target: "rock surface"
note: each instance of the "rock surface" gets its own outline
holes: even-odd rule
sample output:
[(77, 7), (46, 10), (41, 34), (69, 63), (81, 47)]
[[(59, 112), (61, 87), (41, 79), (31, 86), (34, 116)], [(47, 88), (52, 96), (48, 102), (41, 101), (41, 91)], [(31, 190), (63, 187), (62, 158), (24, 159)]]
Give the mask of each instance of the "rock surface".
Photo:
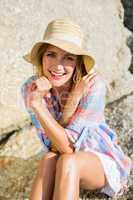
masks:
[[(24, 129), (17, 132), (2, 145), (0, 149), (0, 200), (28, 200), (31, 188), (32, 182), (35, 176), (38, 164), (41, 159), (46, 151), (42, 146), (37, 136), (36, 137), (36, 132), (35, 128), (30, 125), (26, 125)], [(133, 114), (133, 108), (132, 104), (133, 100), (133, 94), (131, 95), (116, 101), (106, 106), (105, 112), (106, 120), (110, 126), (112, 128), (116, 131), (121, 145), (125, 153), (130, 156), (133, 161), (133, 117), (132, 112)], [(99, 199), (103, 200), (110, 199), (105, 195), (101, 194), (97, 191), (98, 192), (81, 191), (80, 195), (81, 199), (97, 200)], [(129, 183), (129, 189), (127, 193), (120, 197), (113, 199), (116, 200), (132, 200), (133, 192), (133, 170), (131, 176), (131, 180)]]
[(124, 7), (124, 23), (126, 27), (128, 27), (133, 33), (133, 1), (131, 0), (121, 0), (122, 3)]
[[(67, 0), (61, 1), (55, 0), (52, 4), (47, 0), (34, 1), (36, 0), (25, 1), (1, 0), (0, 5), (1, 16), (0, 21), (1, 36), (0, 39), (0, 47), (2, 50), (0, 56), (0, 105), (0, 200), (28, 200), (31, 188), (32, 182), (35, 176), (38, 164), (46, 151), (40, 142), (35, 129), (32, 125), (28, 114), (25, 109), (20, 92), (22, 82), (34, 73), (32, 66), (23, 60), (22, 56), (30, 50), (35, 41), (42, 39), (43, 32), (48, 22), (54, 18), (69, 17), (81, 25), (83, 31), (87, 33), (88, 42), (86, 42), (89, 50), (96, 60), (96, 67), (105, 77), (109, 83), (111, 89), (107, 96), (107, 106), (105, 112), (107, 121), (112, 128), (117, 132), (121, 145), (125, 152), (133, 159), (133, 108), (132, 104), (133, 100), (133, 65), (129, 68), (131, 60), (131, 54), (126, 44), (129, 37), (130, 33), (123, 25), (124, 17), (124, 11), (120, 0), (107, 0), (103, 2), (103, 0), (89, 0), (85, 3), (81, 0)], [(100, 200), (112, 199), (96, 192), (81, 191), (80, 199)], [(133, 172), (132, 170), (131, 179), (129, 186), (129, 191), (121, 197), (115, 198), (115, 200), (132, 200), (133, 194)], [(132, 3), (128, 0), (122, 2), (130, 8)], [(130, 46), (133, 40), (131, 38)]]
[(129, 71), (133, 74), (133, 1), (131, 0), (123, 0), (120, 2), (122, 2), (124, 9), (124, 24), (128, 29), (132, 31), (132, 34), (128, 39), (127, 43), (130, 48), (132, 56), (132, 59), (129, 67)]
[(41, 40), (46, 26), (49, 21), (55, 18), (65, 17), (69, 17), (73, 20), (81, 25), (83, 31), (87, 33), (87, 42), (88, 49), (95, 58), (96, 62), (96, 66), (106, 78), (110, 84), (111, 89), (108, 95), (108, 103), (120, 97), (133, 91), (133, 76), (128, 70), (131, 58), (131, 55), (129, 49), (126, 45), (126, 40), (130, 33), (123, 25), (123, 18), (124, 12), (120, 0), (107, 0), (103, 2), (103, 0), (95, 0), (93, 1), (89, 0), (85, 3), (81, 0), (68, 0), (60, 1), (56, 0), (51, 4), (48, 0), (42, 1), (44, 0), (37, 1), (33, 0), (27, 1), (0, 0), (0, 7), (1, 12), (0, 25), (1, 32), (0, 43), (0, 47), (2, 50), (0, 56), (0, 99), (0, 140), (12, 131), (22, 128), (29, 118), (25, 111), (20, 93), (20, 86), (25, 79), (34, 73), (31, 65), (25, 62), (21, 57), (30, 50), (35, 41)]

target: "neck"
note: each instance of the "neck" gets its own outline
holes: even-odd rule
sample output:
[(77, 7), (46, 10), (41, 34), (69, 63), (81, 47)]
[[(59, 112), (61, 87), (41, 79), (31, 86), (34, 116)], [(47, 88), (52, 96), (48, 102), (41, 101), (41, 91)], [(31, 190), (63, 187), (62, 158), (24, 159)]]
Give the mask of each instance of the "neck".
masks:
[(54, 93), (55, 93), (55, 95), (58, 99), (61, 110), (65, 109), (64, 108), (65, 103), (66, 104), (68, 97), (72, 87), (72, 83), (70, 84), (66, 84), (60, 87), (54, 87), (52, 88)]
[(54, 91), (57, 92), (58, 96), (59, 95), (63, 92), (69, 92), (71, 90), (72, 84), (71, 82), (67, 83), (66, 84), (59, 87), (53, 87)]

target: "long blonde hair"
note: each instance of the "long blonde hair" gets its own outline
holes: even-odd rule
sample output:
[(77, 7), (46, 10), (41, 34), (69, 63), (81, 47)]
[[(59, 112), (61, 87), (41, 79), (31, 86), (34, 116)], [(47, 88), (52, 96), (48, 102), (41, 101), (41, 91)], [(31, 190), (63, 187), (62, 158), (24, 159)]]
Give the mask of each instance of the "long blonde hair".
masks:
[(43, 70), (42, 64), (42, 60), (44, 53), (48, 47), (49, 44), (43, 44), (39, 49), (36, 55), (38, 62), (38, 66), (35, 66), (34, 64), (33, 69), (33, 73), (38, 77), (40, 77), (44, 75)]
[[(85, 68), (85, 65), (84, 65), (82, 56), (78, 56), (77, 64), (73, 73), (72, 80), (72, 86), (73, 86), (82, 79), (83, 76), (87, 74), (87, 72)], [(42, 64), (42, 59), (45, 52), (49, 45), (50, 44), (43, 44), (39, 49), (36, 55), (37, 57), (38, 62), (38, 66), (33, 66), (33, 70), (34, 74), (38, 76), (39, 77), (44, 76)]]
[(84, 65), (82, 56), (78, 56), (78, 59), (77, 64), (74, 71), (72, 79), (74, 84), (78, 84), (76, 83), (79, 82), (82, 78), (83, 76), (87, 74), (87, 72), (85, 68), (85, 65)]

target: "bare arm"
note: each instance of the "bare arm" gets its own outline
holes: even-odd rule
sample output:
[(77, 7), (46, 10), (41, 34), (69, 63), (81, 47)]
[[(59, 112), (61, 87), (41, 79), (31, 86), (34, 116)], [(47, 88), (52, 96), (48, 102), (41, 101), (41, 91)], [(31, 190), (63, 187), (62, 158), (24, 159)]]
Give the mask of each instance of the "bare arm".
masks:
[(38, 120), (45, 132), (49, 139), (56, 148), (60, 153), (72, 153), (73, 151), (73, 146), (71, 142), (70, 142), (64, 129), (53, 117), (52, 115), (47, 108), (47, 106), (44, 100), (44, 96), (48, 94), (48, 92), (51, 87), (51, 85), (49, 81), (46, 77), (43, 76), (34, 81), (29, 85), (28, 89), (27, 91), (27, 87), (25, 93), (26, 91), (25, 103), (27, 107), (28, 108), (32, 109), (38, 119)]
[(69, 122), (69, 120), (74, 113), (80, 101), (80, 100), (84, 94), (85, 94), (88, 89), (88, 88), (92, 86), (94, 82), (92, 81), (94, 77), (97, 74), (95, 73), (91, 73), (93, 74), (88, 74), (83, 77), (80, 82), (77, 83), (77, 84), (72, 90), (64, 107), (64, 109), (61, 117), (59, 121), (60, 124), (64, 126)]
[(66, 134), (64, 129), (53, 117), (45, 105), (46, 104), (34, 103), (34, 107), (33, 105), (32, 108), (36, 115), (38, 119), (45, 131), (47, 135), (52, 142), (56, 147), (60, 153), (72, 153), (73, 151), (72, 143), (69, 140)]
[(64, 126), (68, 123), (70, 118), (74, 113), (77, 107), (82, 96), (81, 97), (81, 93), (79, 93), (74, 90), (73, 90), (70, 94), (66, 103), (64, 107), (63, 112), (60, 119), (59, 118), (59, 123)]
[[(35, 113), (41, 125), (44, 129), (46, 134), (51, 141), (56, 147), (59, 152), (64, 153), (72, 153), (74, 149), (72, 144), (68, 138), (64, 128), (55, 120), (47, 108), (44, 101), (44, 103), (42, 103), (42, 97), (44, 96), (44, 92), (48, 91), (51, 86), (49, 82), (45, 77), (42, 77), (38, 80), (37, 80), (35, 84), (38, 87), (33, 88), (33, 89), (28, 97), (27, 101)], [(83, 94), (86, 87), (87, 86), (88, 88), (88, 81), (90, 80), (90, 76), (89, 78), (88, 75), (82, 78), (84, 79), (75, 87), (74, 92), (71, 93), (71, 98), (72, 96), (73, 101), (75, 101), (74, 106), (73, 104), (69, 106), (69, 111), (71, 112), (68, 112), (68, 108), (65, 110), (63, 115), (65, 120), (63, 123), (65, 122), (65, 124), (70, 117), (71, 117), (75, 110), (78, 104), (81, 97), (80, 98), (80, 94)], [(42, 86), (39, 85), (43, 83), (44, 87), (42, 91)]]

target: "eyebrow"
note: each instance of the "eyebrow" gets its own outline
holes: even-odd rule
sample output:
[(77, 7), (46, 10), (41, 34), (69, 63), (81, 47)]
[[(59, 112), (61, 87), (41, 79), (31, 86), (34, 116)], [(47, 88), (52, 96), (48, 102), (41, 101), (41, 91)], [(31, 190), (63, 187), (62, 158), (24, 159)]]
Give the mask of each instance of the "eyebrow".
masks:
[[(65, 56), (71, 56), (76, 57), (78, 56), (70, 53), (66, 53)], [(51, 50), (47, 50), (46, 53), (53, 53), (57, 54), (57, 52)]]

